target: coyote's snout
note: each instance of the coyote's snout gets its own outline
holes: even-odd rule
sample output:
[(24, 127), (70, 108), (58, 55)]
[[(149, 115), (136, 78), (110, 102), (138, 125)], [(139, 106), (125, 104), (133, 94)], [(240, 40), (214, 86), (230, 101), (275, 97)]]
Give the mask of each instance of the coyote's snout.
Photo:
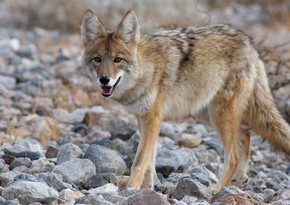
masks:
[[(221, 139), (224, 149), (224, 167), (217, 188), (229, 185), (232, 179), (236, 179), (237, 183), (245, 180), (250, 151), (250, 129), (254, 130), (270, 143), (277, 150), (290, 154), (290, 127), (282, 118), (275, 105), (270, 91), (264, 66), (248, 37), (241, 32), (227, 25), (218, 25), (203, 27), (190, 27), (156, 33), (142, 36), (139, 31), (139, 23), (135, 12), (130, 9), (121, 21), (116, 30), (111, 32), (107, 31), (92, 11), (87, 11), (84, 15), (81, 30), (84, 47), (84, 64), (92, 71), (90, 75), (101, 90), (104, 97), (111, 97), (124, 105), (126, 109), (133, 113), (137, 118), (141, 136), (137, 153), (132, 167), (128, 187), (139, 188), (153, 187), (153, 175), (155, 171), (155, 159), (157, 138), (159, 134), (161, 120), (173, 117), (180, 117), (192, 115), (214, 127)], [(249, 129), (245, 129), (240, 125), (244, 122), (248, 123)]]

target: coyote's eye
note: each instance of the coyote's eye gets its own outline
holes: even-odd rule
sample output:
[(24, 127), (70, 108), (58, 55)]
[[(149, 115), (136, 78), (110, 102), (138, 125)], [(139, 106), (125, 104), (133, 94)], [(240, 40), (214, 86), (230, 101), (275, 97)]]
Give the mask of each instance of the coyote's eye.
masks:
[(100, 57), (95, 57), (93, 60), (98, 63), (100, 63), (102, 60), (102, 58)]
[(118, 63), (122, 61), (123, 59), (120, 57), (116, 57), (114, 60), (115, 63)]

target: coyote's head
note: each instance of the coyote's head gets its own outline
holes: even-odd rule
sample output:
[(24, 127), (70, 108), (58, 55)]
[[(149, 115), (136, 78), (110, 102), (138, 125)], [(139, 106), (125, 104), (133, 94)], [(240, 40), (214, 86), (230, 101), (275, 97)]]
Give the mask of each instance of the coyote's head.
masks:
[(106, 30), (93, 11), (87, 10), (84, 15), (81, 27), (81, 31), (85, 52), (84, 50), (83, 62), (90, 70), (97, 84), (102, 90), (102, 95), (105, 97), (109, 97), (114, 95), (121, 95), (122, 90), (126, 88), (134, 72), (134, 68), (136, 65), (137, 60), (136, 59), (137, 47), (139, 39), (139, 25), (137, 17), (134, 11), (130, 10), (128, 11), (119, 24), (116, 30), (112, 32)]

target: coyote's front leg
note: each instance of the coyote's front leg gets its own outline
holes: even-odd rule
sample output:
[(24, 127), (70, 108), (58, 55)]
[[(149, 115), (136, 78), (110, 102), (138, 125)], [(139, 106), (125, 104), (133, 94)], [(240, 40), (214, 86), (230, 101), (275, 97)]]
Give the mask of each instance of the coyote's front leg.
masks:
[(155, 158), (157, 139), (159, 134), (161, 119), (160, 113), (156, 112), (151, 112), (144, 116), (137, 116), (141, 138), (140, 136), (140, 140), (134, 162), (131, 169), (131, 175), (129, 179), (128, 186), (130, 188), (138, 189), (143, 188), (153, 188), (154, 183), (153, 182), (153, 178), (155, 170)]

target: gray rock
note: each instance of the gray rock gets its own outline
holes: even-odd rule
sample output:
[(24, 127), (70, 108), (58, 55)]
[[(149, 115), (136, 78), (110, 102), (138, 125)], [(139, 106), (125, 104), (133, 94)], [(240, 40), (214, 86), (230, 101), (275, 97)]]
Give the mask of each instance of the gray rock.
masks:
[(78, 198), (75, 200), (75, 204), (85, 204), (102, 205), (114, 205), (114, 204), (106, 200), (100, 195), (98, 196), (85, 196)]
[(47, 158), (43, 157), (42, 157), (37, 160), (35, 160), (32, 162), (31, 169), (32, 172), (37, 173), (49, 171), (51, 171), (54, 166), (54, 164), (48, 161)]
[(286, 189), (286, 191), (285, 189), (281, 195), (282, 198), (286, 200), (290, 200), (290, 189)]
[(204, 199), (209, 200), (211, 197), (211, 193), (209, 189), (207, 187), (200, 183), (189, 178), (183, 178), (185, 179), (181, 179), (178, 184), (174, 193), (174, 198), (181, 200), (185, 195), (192, 196), (193, 196), (199, 199)]
[(5, 173), (0, 173), (0, 186), (4, 187), (11, 182), (12, 182), (17, 175), (21, 174), (21, 172), (13, 170), (12, 171), (4, 172)]
[(18, 199), (8, 200), (7, 200), (3, 197), (0, 196), (0, 204), (3, 205), (19, 205), (20, 204)]
[(0, 48), (1, 52), (6, 51), (4, 50), (8, 50), (17, 51), (20, 47), (20, 43), (19, 39), (15, 38), (10, 38), (12, 39), (1, 39), (0, 42)]
[(223, 151), (223, 147), (221, 142), (217, 136), (214, 135), (209, 137), (205, 139), (204, 138), (204, 143), (207, 147), (208, 145), (208, 149), (212, 149), (216, 151), (218, 153), (222, 154)]
[(2, 196), (9, 200), (17, 198), (18, 199), (20, 203), (27, 204), (31, 203), (36, 202), (50, 203), (57, 199), (59, 195), (57, 191), (54, 189), (41, 182), (23, 181), (16, 181), (5, 188), (2, 193)]
[(57, 156), (57, 164), (61, 164), (62, 163), (82, 156), (83, 154), (82, 150), (77, 146), (71, 143), (67, 143), (69, 144), (62, 145), (59, 150)]
[(161, 147), (161, 148), (157, 150), (156, 165), (156, 171), (162, 173), (164, 177), (169, 177), (170, 173), (178, 171), (183, 172), (191, 165), (197, 164), (197, 160), (193, 152), (190, 151), (190, 149), (176, 149), (171, 147), (169, 148), (165, 147)]
[(99, 123), (102, 128), (110, 132), (113, 138), (120, 138), (124, 140), (126, 140), (130, 138), (138, 129), (138, 127), (136, 123), (133, 119), (128, 118), (128, 116), (124, 117), (122, 116), (118, 117), (112, 116), (113, 117), (101, 118), (99, 122)]
[(202, 166), (203, 167), (198, 167), (191, 170), (186, 173), (189, 173), (192, 179), (194, 179), (199, 182), (206, 186), (209, 186), (210, 184), (210, 182), (217, 182), (218, 180), (215, 174), (208, 170), (206, 167)]
[(118, 151), (120, 154), (124, 155), (128, 153), (129, 152), (129, 148), (126, 142), (118, 138), (116, 138), (112, 140), (108, 139), (105, 139), (94, 141), (93, 144), (97, 144), (108, 148), (109, 149)]
[(267, 203), (269, 203), (271, 200), (275, 195), (275, 191), (271, 189), (265, 189), (264, 191), (264, 195), (263, 199), (264, 197), (264, 202)]
[(160, 133), (161, 136), (167, 136), (169, 137), (173, 135), (174, 133), (175, 135), (175, 131), (171, 123), (166, 122), (162, 122), (161, 124)]
[(203, 124), (199, 124), (200, 123), (196, 124), (193, 124), (189, 126), (185, 132), (187, 133), (196, 134), (202, 136), (206, 135), (208, 133), (204, 125)]
[(91, 144), (87, 149), (84, 155), (84, 158), (90, 159), (95, 165), (98, 173), (109, 172), (115, 173), (116, 175), (120, 175), (126, 172), (127, 170), (126, 165), (124, 161), (116, 151), (108, 149), (108, 148), (98, 145), (94, 144)]
[(82, 109), (77, 109), (75, 110), (66, 117), (65, 116), (64, 122), (72, 124), (82, 123), (84, 120), (85, 116), (88, 111), (89, 110), (84, 108)]
[(97, 173), (89, 180), (88, 187), (92, 187), (93, 188), (102, 186), (108, 183), (112, 183), (116, 185), (118, 184), (117, 178), (115, 174), (113, 173)]
[(16, 51), (18, 52), (16, 52), (18, 56), (28, 58), (33, 59), (36, 54), (37, 54), (37, 50), (34, 44), (29, 44), (29, 45), (22, 47), (21, 48)]
[(62, 190), (59, 194), (59, 202), (60, 200), (62, 204), (73, 204), (73, 203), (75, 200), (76, 199), (84, 196), (85, 195), (81, 192), (77, 190), (73, 189), (70, 189), (69, 188)]
[(116, 194), (117, 195), (109, 195), (107, 198), (105, 195), (105, 199), (110, 202), (116, 205), (116, 204), (119, 205), (127, 205), (127, 198), (124, 197)]
[(10, 165), (10, 169), (14, 169), (16, 167), (23, 166), (30, 167), (32, 164), (32, 162), (30, 158), (20, 157), (19, 158), (15, 158), (11, 164)]
[(4, 85), (5, 87), (9, 89), (13, 89), (15, 87), (16, 83), (16, 79), (14, 77), (8, 76), (0, 75), (0, 84)]
[(43, 156), (44, 156), (41, 146), (41, 144), (37, 141), (33, 139), (28, 138), (26, 139), (18, 139), (14, 145), (12, 146), (14, 147), (9, 147), (4, 149), (4, 153), (10, 155), (17, 157), (27, 157), (33, 160), (37, 159)]
[(118, 190), (118, 187), (113, 184), (109, 183), (104, 185), (103, 186), (92, 189), (89, 190), (88, 193), (93, 196), (101, 194), (116, 194)]
[(167, 205), (171, 204), (167, 201), (166, 197), (158, 193), (153, 190), (145, 189), (138, 191), (137, 193), (132, 196), (131, 195), (128, 199), (128, 205), (151, 205), (155, 204), (162, 205)]
[(6, 164), (4, 160), (2, 159), (0, 159), (0, 173), (3, 172), (6, 166)]
[(55, 173), (60, 174), (63, 176), (63, 180), (68, 183), (77, 185), (78, 186), (82, 187), (86, 187), (90, 179), (96, 172), (96, 168), (94, 164), (90, 160), (86, 159), (73, 159), (71, 160), (63, 163), (54, 167), (52, 171)]
[(269, 189), (273, 189), (274, 191), (283, 190), (284, 190), (284, 187), (273, 180), (270, 180), (266, 182), (266, 187)]
[(44, 173), (40, 173), (36, 175), (39, 178), (46, 182), (49, 186), (54, 188), (55, 189), (60, 192), (61, 191), (67, 188), (72, 188), (72, 186), (70, 184), (66, 183), (63, 182), (63, 178), (61, 174), (57, 174), (53, 172), (48, 172)]

